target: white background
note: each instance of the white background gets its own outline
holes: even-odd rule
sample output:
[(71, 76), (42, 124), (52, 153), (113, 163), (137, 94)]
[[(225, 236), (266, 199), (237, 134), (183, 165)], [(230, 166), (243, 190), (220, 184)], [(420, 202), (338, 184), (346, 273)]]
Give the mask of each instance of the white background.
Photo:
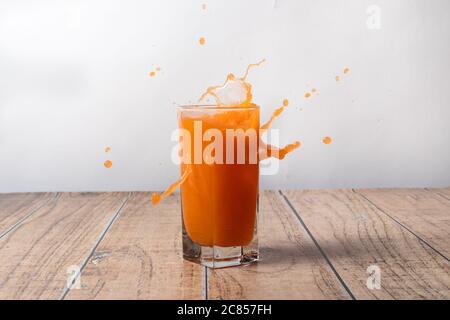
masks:
[[(333, 1), (329, 0), (179, 1), (110, 0), (50, 1), (0, 0), (0, 192), (72, 190), (160, 190), (179, 176), (178, 167), (171, 162), (171, 132), (176, 126), (175, 105), (194, 102), (207, 86), (221, 83), (229, 72), (240, 75), (248, 64), (266, 57), (267, 63), (252, 72), (249, 80), (253, 83), (255, 102), (261, 105), (263, 121), (287, 97), (291, 103), (286, 113), (273, 126), (280, 129), (282, 145), (298, 138), (303, 146), (282, 162), (278, 175), (262, 177), (262, 186), (266, 188), (304, 188), (450, 186), (450, 0)], [(371, 4), (380, 7), (381, 29), (369, 29), (366, 23), (370, 15), (366, 11)], [(319, 94), (309, 99), (304, 99), (304, 92), (316, 86)], [(325, 145), (320, 141), (326, 134), (333, 138), (332, 145)], [(153, 79), (147, 74), (157, 67), (163, 68)], [(107, 170), (102, 163), (107, 159), (113, 160), (113, 167)], [(201, 35), (207, 39), (204, 47), (197, 44)], [(342, 76), (344, 66), (352, 69), (348, 75)], [(106, 155), (103, 149), (109, 145), (113, 151)], [(342, 75), (340, 83), (334, 80), (335, 75)], [(208, 9), (203, 12), (201, 4), (206, 2)]]

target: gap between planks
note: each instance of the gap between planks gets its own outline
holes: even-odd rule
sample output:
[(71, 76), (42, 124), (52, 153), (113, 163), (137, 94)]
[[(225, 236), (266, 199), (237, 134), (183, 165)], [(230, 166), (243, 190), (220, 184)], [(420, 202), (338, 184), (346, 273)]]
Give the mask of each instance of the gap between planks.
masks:
[(204, 274), (202, 278), (202, 300), (209, 300), (208, 297), (208, 269), (205, 265), (202, 269), (203, 274)]
[[(364, 199), (393, 221), (410, 233), (414, 236), (422, 243), (427, 246), (436, 253), (449, 262), (450, 262), (450, 260), (446, 255), (442, 253), (427, 241), (420, 236), (414, 231), (412, 229), (401, 222), (388, 213), (374, 202), (372, 201), (362, 193), (357, 190), (352, 188), (351, 190), (355, 193), (362, 197)], [(440, 195), (443, 199), (449, 200), (444, 196), (438, 193), (432, 192), (432, 191), (425, 188), (424, 190)]]
[(354, 295), (349, 288), (345, 282), (339, 274), (334, 266), (331, 262), (329, 258), (319, 244), (301, 217), (298, 211), (294, 207), (285, 194), (283, 194), (282, 190), (278, 190), (279, 193), (290, 208), (313, 242), (316, 246), (327, 263), (328, 264), (338, 280), (343, 287), (351, 298), (352, 300), (356, 300), (355, 296)]
[[(371, 202), (353, 190), (312, 190), (292, 191), (283, 191), (296, 210), (300, 210), (301, 216), (338, 271), (358, 299), (391, 299), (420, 298), (424, 299), (437, 298), (441, 299), (450, 296), (450, 270), (447, 260), (423, 242), (419, 238), (386, 214)], [(380, 264), (383, 274), (383, 283), (378, 290), (373, 290), (368, 285), (366, 265)], [(337, 246), (327, 247), (329, 242), (333, 242)], [(383, 203), (381, 195), (377, 201)], [(338, 250), (343, 250), (344, 254), (340, 255)], [(443, 213), (444, 222), (447, 216)], [(417, 210), (423, 209), (421, 204)], [(443, 208), (448, 208), (446, 203)]]
[[(151, 299), (188, 299), (199, 300), (203, 299), (202, 286), (204, 275), (200, 265), (182, 259), (182, 237), (180, 215), (180, 203), (178, 195), (173, 195), (157, 206), (152, 205), (149, 200), (151, 192), (133, 192), (117, 219), (105, 235), (81, 274), (78, 288), (72, 287), (64, 300), (78, 300), (95, 299), (100, 300), (121, 299), (144, 300)], [(100, 229), (91, 241), (89, 247), (84, 250), (83, 256), (78, 259), (80, 265), (99, 236)], [(126, 196), (125, 194), (113, 211), (108, 214), (108, 218), (101, 225), (101, 230)], [(60, 286), (58, 297), (62, 291)]]
[(108, 222), (90, 251), (85, 259), (82, 264), (79, 270), (75, 276), (70, 284), (70, 286), (66, 286), (59, 300), (64, 300), (68, 293), (70, 292), (71, 288), (80, 276), (83, 271), (99, 245), (104, 238), (108, 231), (117, 219), (128, 201), (132, 193), (130, 191), (127, 196), (123, 201), (117, 211)]
[(260, 209), (258, 219), (259, 228), (258, 232), (261, 260), (257, 263), (240, 267), (209, 270), (208, 275), (208, 299), (251, 299), (308, 299), (339, 299), (346, 300), (352, 298), (336, 276), (312, 239), (281, 195), (278, 190), (260, 192)]
[[(82, 268), (80, 271), (80, 275), (101, 242), (120, 215), (127, 202), (130, 197), (131, 193), (126, 197), (122, 202), (116, 212), (112, 214), (112, 218), (106, 222), (105, 226), (99, 237), (95, 242), (91, 251), (88, 251), (88, 257), (82, 261)], [(360, 196), (366, 201), (375, 207), (389, 219), (392, 220), (403, 229), (410, 233), (422, 243), (440, 255), (448, 261), (449, 260), (432, 246), (395, 218), (391, 216), (368, 199), (356, 190), (352, 189), (353, 192)], [(279, 192), (280, 197), (283, 196), (284, 200), (289, 206), (296, 217), (306, 230), (309, 236), (314, 242), (318, 249), (330, 265), (329, 260), (312, 235), (310, 231), (305, 225), (298, 209), (297, 210), (291, 205), (288, 197), (283, 194), (281, 190)], [(0, 236), (0, 238), (11, 232), (19, 227), (37, 211), (42, 207), (58, 198), (61, 194), (57, 193), (42, 205), (39, 208), (31, 210), (21, 219), (14, 224)], [(202, 292), (202, 297), (207, 300), (209, 298), (208, 291), (209, 282), (207, 269), (204, 267), (203, 271), (202, 282), (204, 285)], [(449, 200), (449, 199), (436, 191), (424, 189), (434, 194), (439, 194), (444, 199)], [(65, 291), (61, 297), (64, 298), (71, 289), (64, 288)], [(335, 269), (331, 266), (333, 270)]]
[(18, 228), (20, 226), (33, 215), (33, 214), (52, 202), (57, 200), (60, 196), (60, 192), (56, 192), (53, 197), (51, 197), (46, 201), (37, 207), (33, 209), (23, 217), (16, 222), (10, 227), (0, 234), (0, 239), (1, 239), (11, 232)]

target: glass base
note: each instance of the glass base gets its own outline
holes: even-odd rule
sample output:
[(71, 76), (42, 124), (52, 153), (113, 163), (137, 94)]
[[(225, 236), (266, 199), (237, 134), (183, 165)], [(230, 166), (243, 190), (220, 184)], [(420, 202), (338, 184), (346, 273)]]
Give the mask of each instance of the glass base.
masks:
[(211, 246), (202, 246), (192, 241), (185, 231), (183, 229), (183, 259), (211, 268), (222, 268), (234, 266), (245, 265), (258, 261), (259, 257), (259, 251), (257, 241), (255, 238), (248, 246), (233, 246), (229, 247)]

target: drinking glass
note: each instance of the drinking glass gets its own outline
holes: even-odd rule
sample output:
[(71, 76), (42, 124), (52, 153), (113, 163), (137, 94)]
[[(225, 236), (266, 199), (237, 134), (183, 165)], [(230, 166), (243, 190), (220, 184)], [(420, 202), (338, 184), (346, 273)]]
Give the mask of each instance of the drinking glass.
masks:
[(183, 258), (211, 268), (220, 268), (245, 264), (257, 261), (259, 254), (257, 232), (259, 169), (258, 149), (259, 145), (259, 106), (236, 107), (202, 106), (178, 106), (178, 119), (180, 136), (181, 175), (186, 174), (186, 178), (181, 186), (182, 234), (183, 244)]

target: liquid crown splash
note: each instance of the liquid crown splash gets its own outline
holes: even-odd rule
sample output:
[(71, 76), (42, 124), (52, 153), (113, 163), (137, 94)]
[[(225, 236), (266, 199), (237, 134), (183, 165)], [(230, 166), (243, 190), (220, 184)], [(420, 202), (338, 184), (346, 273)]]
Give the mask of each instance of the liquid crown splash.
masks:
[[(199, 102), (205, 101), (206, 97), (211, 96), (215, 101), (217, 107), (228, 107), (239, 108), (258, 107), (252, 102), (253, 98), (252, 93), (252, 85), (246, 81), (251, 69), (260, 65), (266, 61), (262, 59), (260, 62), (252, 64), (248, 66), (244, 75), (240, 78), (236, 77), (232, 74), (228, 74), (225, 82), (221, 85), (209, 87), (199, 98)], [(280, 148), (264, 143), (261, 139), (261, 135), (268, 130), (276, 118), (280, 116), (284, 110), (289, 105), (289, 101), (285, 99), (280, 107), (275, 110), (269, 120), (261, 126), (258, 135), (259, 142), (258, 159), (260, 161), (272, 157), (280, 159), (284, 159), (287, 154), (300, 147), (301, 143), (297, 141), (282, 148)], [(162, 193), (153, 193), (151, 199), (153, 204), (157, 204), (163, 199), (168, 196), (186, 181), (191, 173), (191, 165), (184, 164), (185, 169), (180, 179), (172, 184)]]

